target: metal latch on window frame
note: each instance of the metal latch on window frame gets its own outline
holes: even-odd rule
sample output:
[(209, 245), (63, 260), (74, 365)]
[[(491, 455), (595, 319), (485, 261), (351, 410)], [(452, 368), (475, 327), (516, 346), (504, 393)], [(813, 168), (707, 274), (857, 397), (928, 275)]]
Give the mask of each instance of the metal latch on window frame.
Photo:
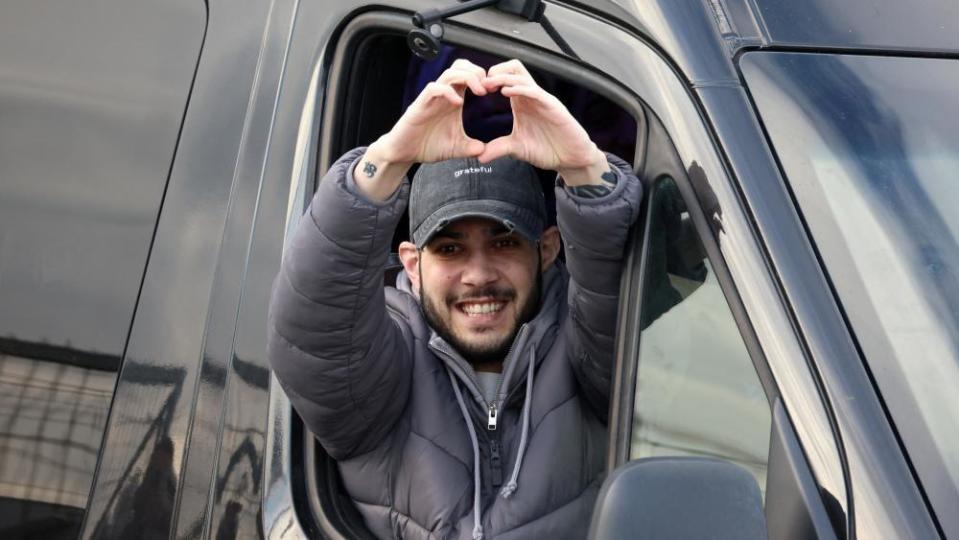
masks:
[(442, 48), (442, 39), (444, 35), (443, 19), (488, 7), (493, 7), (504, 12), (520, 16), (531, 22), (539, 22), (564, 53), (574, 58), (580, 59), (558, 32), (545, 15), (545, 6), (542, 0), (468, 0), (459, 4), (444, 8), (438, 8), (414, 13), (412, 20), (414, 27), (407, 36), (407, 43), (414, 54), (428, 61), (436, 58)]

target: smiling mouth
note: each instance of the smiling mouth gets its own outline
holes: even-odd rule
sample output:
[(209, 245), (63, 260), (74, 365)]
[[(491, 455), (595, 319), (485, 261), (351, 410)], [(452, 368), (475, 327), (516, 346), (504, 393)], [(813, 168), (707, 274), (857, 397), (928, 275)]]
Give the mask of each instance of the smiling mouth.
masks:
[(477, 317), (497, 313), (506, 305), (506, 302), (500, 301), (491, 301), (489, 302), (482, 302), (464, 303), (459, 306), (460, 310), (470, 317)]

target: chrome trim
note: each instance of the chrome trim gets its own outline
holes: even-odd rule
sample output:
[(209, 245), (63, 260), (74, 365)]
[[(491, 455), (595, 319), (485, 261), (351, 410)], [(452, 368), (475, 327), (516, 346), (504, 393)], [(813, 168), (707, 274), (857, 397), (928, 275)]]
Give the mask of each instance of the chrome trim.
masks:
[[(269, 414), (266, 447), (266, 465), (264, 469), (262, 504), (262, 524), (264, 536), (271, 540), (309, 539), (297, 515), (291, 485), (291, 452), (293, 444), (300, 444), (299, 440), (293, 441), (291, 437), (292, 407), (275, 374), (271, 373)], [(299, 219), (306, 208), (310, 189), (309, 164), (309, 153), (313, 147), (319, 69), (323, 62), (318, 62), (313, 73), (301, 116), (293, 160), (293, 174), (288, 202), (284, 243), (285, 248)]]
[(291, 447), (294, 443), (289, 436), (291, 431), (292, 411), (289, 400), (283, 391), (275, 375), (271, 374), (268, 436), (266, 446), (267, 465), (264, 470), (264, 491), (262, 501), (262, 525), (265, 538), (272, 540), (288, 540), (308, 538), (297, 516), (292, 496), (291, 475)]

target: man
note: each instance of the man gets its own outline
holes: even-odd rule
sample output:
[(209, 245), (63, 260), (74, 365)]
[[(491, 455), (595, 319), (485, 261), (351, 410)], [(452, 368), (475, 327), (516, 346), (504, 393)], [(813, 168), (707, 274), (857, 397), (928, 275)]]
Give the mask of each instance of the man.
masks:
[[(272, 297), (269, 354), (273, 368), (300, 415), (338, 465), (346, 488), (373, 533), (382, 538), (582, 538), (585, 534), (605, 463), (607, 410), (619, 280), (626, 235), (638, 212), (642, 187), (625, 162), (602, 153), (563, 105), (537, 85), (521, 63), (514, 60), (485, 69), (459, 59), (417, 97), (393, 128), (367, 148), (348, 152), (326, 174), (285, 255)], [(486, 143), (466, 137), (460, 116), (466, 90), (480, 97), (497, 91), (510, 98), (515, 123), (511, 134)], [(543, 193), (529, 164), (558, 171), (557, 220), (566, 244), (567, 272), (559, 262), (560, 232), (547, 226)], [(395, 227), (410, 198), (410, 239), (398, 248), (404, 270), (395, 289), (382, 287), (383, 272)], [(409, 189), (403, 178), (414, 162), (422, 163)]]

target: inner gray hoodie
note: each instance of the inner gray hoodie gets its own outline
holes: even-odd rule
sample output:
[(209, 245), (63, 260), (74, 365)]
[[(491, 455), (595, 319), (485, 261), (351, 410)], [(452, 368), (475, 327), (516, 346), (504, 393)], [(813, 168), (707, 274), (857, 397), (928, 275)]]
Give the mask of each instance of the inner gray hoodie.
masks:
[[(463, 395), (462, 388), (466, 389), (470, 398), (486, 412), (486, 431), (491, 432), (498, 430), (499, 411), (503, 410), (508, 399), (525, 385), (525, 391), (520, 416), (521, 430), (518, 449), (508, 480), (499, 492), (501, 497), (508, 499), (519, 489), (518, 479), (527, 448), (530, 425), (530, 410), (535, 378), (535, 371), (538, 361), (535, 343), (540, 342), (549, 342), (556, 331), (557, 322), (563, 318), (556, 310), (566, 310), (561, 294), (566, 288), (566, 274), (558, 260), (546, 273), (537, 316), (532, 320), (521, 325), (505, 358), (495, 397), (491, 403), (484, 395), (471, 365), (454, 347), (432, 330), (428, 346), (444, 363), (460, 410), (469, 433), (473, 451), (473, 540), (481, 540), (485, 537), (481, 518), (483, 506), (481, 494), (483, 483), (481, 462), (480, 437), (470, 407)], [(410, 280), (404, 271), (397, 278), (397, 289), (412, 295), (422, 302), (412, 291)], [(496, 479), (494, 470), (493, 487), (497, 487), (501, 481)], [(495, 434), (486, 434), (486, 445)]]

